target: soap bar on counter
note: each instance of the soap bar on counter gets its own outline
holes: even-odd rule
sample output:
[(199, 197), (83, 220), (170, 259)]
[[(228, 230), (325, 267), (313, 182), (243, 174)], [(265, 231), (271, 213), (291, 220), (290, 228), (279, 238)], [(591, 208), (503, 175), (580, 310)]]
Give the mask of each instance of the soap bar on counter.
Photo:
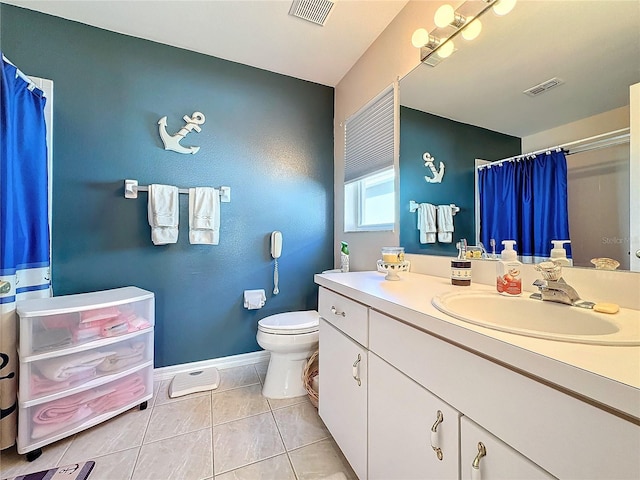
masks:
[(612, 303), (604, 303), (600, 302), (602, 303), (597, 303), (593, 306), (593, 310), (597, 312), (605, 313), (610, 314), (614, 314), (618, 312), (619, 310), (619, 305)]

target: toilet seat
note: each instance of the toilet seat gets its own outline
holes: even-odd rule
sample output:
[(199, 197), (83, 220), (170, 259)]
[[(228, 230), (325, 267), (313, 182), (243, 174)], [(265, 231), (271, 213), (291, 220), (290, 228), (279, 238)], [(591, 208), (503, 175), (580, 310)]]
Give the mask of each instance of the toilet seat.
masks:
[(296, 335), (317, 332), (319, 327), (319, 313), (313, 309), (308, 311), (304, 311), (288, 312), (269, 316), (262, 319), (258, 322), (258, 330), (265, 333), (281, 335)]

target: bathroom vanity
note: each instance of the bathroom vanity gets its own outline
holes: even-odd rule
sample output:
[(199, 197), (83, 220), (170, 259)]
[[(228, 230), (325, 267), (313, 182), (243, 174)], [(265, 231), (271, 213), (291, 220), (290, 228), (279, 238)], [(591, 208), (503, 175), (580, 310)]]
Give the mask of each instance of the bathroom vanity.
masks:
[[(448, 279), (404, 272), (399, 282), (384, 281), (384, 275), (376, 272), (316, 275), (315, 281), (319, 286), (320, 340), (320, 415), (360, 479), (464, 479), (521, 478), (640, 479), (640, 346), (591, 345), (530, 337), (496, 330), (456, 319), (436, 309), (431, 302), (434, 296), (462, 290), (493, 292), (489, 286), (453, 287)], [(562, 323), (562, 309), (576, 307), (552, 305), (550, 311)]]

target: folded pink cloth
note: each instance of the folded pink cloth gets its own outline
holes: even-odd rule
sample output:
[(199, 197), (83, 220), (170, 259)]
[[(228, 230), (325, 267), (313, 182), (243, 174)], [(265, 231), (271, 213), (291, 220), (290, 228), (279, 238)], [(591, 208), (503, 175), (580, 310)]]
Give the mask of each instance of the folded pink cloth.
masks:
[(37, 424), (62, 424), (67, 423), (76, 416), (78, 411), (88, 406), (91, 401), (114, 392), (114, 387), (111, 385), (104, 387), (93, 389), (46, 403), (36, 410), (33, 416), (33, 422)]
[(143, 378), (139, 375), (133, 375), (123, 379), (120, 381), (109, 384), (113, 389), (113, 391), (101, 397), (89, 401), (88, 406), (97, 414), (104, 413), (116, 409), (134, 401), (142, 397), (146, 390), (146, 386)]
[(104, 307), (106, 308), (95, 309), (81, 312), (81, 322), (89, 322), (112, 319), (116, 317), (120, 314), (120, 310), (115, 307)]

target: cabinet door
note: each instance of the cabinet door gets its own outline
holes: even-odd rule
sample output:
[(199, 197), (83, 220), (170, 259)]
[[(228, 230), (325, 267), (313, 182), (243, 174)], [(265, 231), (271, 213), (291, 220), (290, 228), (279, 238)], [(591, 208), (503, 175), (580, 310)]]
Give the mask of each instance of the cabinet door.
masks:
[(461, 479), (466, 480), (491, 480), (502, 479), (507, 480), (528, 479), (553, 479), (553, 476), (490, 433), (482, 428), (466, 417), (461, 418)]
[(360, 345), (320, 318), (319, 359), (319, 393), (319, 414), (357, 475), (363, 480), (367, 477), (367, 351)]
[(459, 412), (404, 375), (371, 352), (369, 358), (368, 406), (369, 428), (369, 479), (387, 480), (392, 479), (459, 479)]

